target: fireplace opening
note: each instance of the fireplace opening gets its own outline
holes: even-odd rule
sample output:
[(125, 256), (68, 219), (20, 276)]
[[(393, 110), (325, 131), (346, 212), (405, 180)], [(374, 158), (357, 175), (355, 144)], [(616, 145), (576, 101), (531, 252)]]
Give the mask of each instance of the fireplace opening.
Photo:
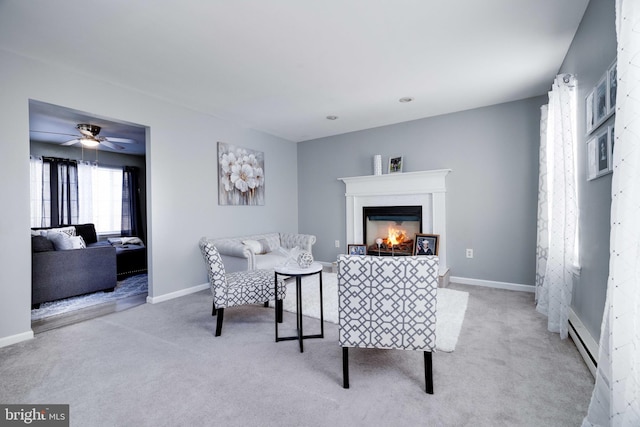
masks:
[(373, 207), (363, 207), (363, 239), (366, 246), (368, 255), (381, 256), (407, 256), (413, 254), (413, 250), (415, 235), (422, 232), (422, 206), (377, 206)]

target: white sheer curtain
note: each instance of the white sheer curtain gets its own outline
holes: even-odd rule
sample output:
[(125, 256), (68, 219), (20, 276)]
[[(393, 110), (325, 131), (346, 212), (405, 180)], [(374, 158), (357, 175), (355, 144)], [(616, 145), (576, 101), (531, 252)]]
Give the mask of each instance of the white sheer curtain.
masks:
[(557, 76), (549, 93), (549, 100), (546, 123), (544, 119), (545, 109), (542, 110), (539, 190), (536, 287), (537, 311), (548, 316), (548, 331), (560, 333), (562, 339), (568, 337), (568, 315), (571, 301), (574, 271), (577, 265), (578, 255), (577, 237), (578, 211), (576, 186), (575, 159), (576, 121), (575, 78), (568, 74)]
[(78, 198), (79, 204), (78, 219), (78, 223), (82, 224), (93, 222), (93, 178), (97, 167), (88, 162), (78, 162)]
[(640, 2), (636, 0), (616, 0), (616, 25), (618, 41), (617, 74), (618, 78), (615, 126), (615, 147), (613, 158), (611, 229), (609, 275), (606, 300), (601, 333), (596, 381), (587, 416), (583, 422), (583, 426), (640, 426)]
[(42, 191), (43, 183), (42, 179), (43, 173), (43, 166), (44, 164), (41, 157), (30, 156), (30, 227), (42, 227), (46, 225), (42, 222), (43, 214)]

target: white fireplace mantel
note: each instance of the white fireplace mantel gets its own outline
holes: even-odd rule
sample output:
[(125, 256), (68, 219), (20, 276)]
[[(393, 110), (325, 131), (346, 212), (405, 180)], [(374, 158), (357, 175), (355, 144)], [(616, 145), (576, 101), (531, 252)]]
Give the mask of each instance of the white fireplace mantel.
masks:
[(448, 276), (446, 222), (446, 176), (452, 169), (435, 170), (339, 178), (346, 186), (346, 212), (347, 244), (363, 244), (363, 206), (388, 206), (419, 205), (423, 207), (422, 233), (439, 234), (439, 246), (440, 276)]

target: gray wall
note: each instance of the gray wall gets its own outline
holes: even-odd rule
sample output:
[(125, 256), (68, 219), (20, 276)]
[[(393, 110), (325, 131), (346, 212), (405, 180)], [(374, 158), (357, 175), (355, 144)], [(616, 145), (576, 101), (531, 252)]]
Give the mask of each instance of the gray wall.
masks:
[[(404, 172), (437, 169), (453, 169), (447, 178), (447, 210), (448, 256), (452, 276), (528, 285), (533, 285), (535, 277), (535, 256), (540, 106), (546, 102), (546, 96), (472, 110), (299, 143), (298, 148), (299, 192), (299, 231), (318, 235), (318, 240), (314, 248), (315, 257), (323, 261), (334, 261), (338, 253), (344, 252), (346, 230), (344, 184), (337, 178), (372, 174), (372, 159), (374, 154), (381, 154), (385, 163), (390, 155), (404, 154)], [(465, 258), (465, 248), (474, 248), (474, 259)], [(334, 240), (341, 240), (342, 248), (334, 248)]]
[[(109, 118), (148, 126), (146, 153), (147, 213), (151, 296), (155, 298), (174, 294), (207, 281), (206, 272), (197, 244), (201, 236), (227, 236), (272, 231), (296, 232), (298, 228), (296, 144), (273, 136), (251, 130), (156, 98), (150, 95), (111, 84), (63, 67), (20, 56), (0, 49), (0, 155), (3, 162), (3, 179), (0, 183), (0, 196), (3, 201), (3, 213), (0, 217), (0, 235), (4, 244), (0, 246), (0, 346), (28, 338), (30, 334), (31, 254), (29, 232), (29, 98)], [(265, 152), (266, 205), (258, 207), (217, 206), (217, 141), (222, 141)]]
[[(590, 181), (586, 181), (586, 142), (593, 134), (586, 136), (584, 99), (615, 59), (617, 46), (615, 27), (615, 2), (598, 0), (590, 2), (570, 49), (561, 68), (561, 72), (576, 74), (578, 81), (577, 91), (578, 111), (578, 186), (580, 213), (580, 256), (581, 274), (574, 286), (572, 305), (575, 312), (595, 339), (599, 339), (601, 322), (604, 309), (609, 262), (610, 217), (611, 197), (611, 174)], [(615, 115), (594, 132), (614, 123)]]

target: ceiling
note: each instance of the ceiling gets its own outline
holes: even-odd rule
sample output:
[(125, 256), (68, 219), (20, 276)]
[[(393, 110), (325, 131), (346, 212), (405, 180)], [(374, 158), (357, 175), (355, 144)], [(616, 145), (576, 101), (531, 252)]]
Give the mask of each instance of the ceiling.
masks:
[[(589, 0), (321, 0), (183, 0), (179, 2), (162, 1), (90, 0), (0, 0), (0, 49), (50, 62), (251, 128), (297, 142), (531, 97), (546, 93), (560, 68)], [(398, 102), (403, 97), (413, 97), (413, 102)], [(328, 121), (328, 115), (339, 117)]]
[[(75, 127), (79, 124), (89, 124), (102, 127), (98, 135), (104, 138), (121, 148), (114, 149), (100, 145), (98, 149), (133, 155), (145, 155), (146, 127), (112, 120), (94, 115), (63, 107), (38, 101), (29, 100), (29, 118), (30, 140), (38, 142), (61, 144), (77, 139), (83, 135)], [(131, 140), (131, 143), (124, 143), (110, 138), (122, 138)], [(79, 142), (73, 146), (80, 146)]]

